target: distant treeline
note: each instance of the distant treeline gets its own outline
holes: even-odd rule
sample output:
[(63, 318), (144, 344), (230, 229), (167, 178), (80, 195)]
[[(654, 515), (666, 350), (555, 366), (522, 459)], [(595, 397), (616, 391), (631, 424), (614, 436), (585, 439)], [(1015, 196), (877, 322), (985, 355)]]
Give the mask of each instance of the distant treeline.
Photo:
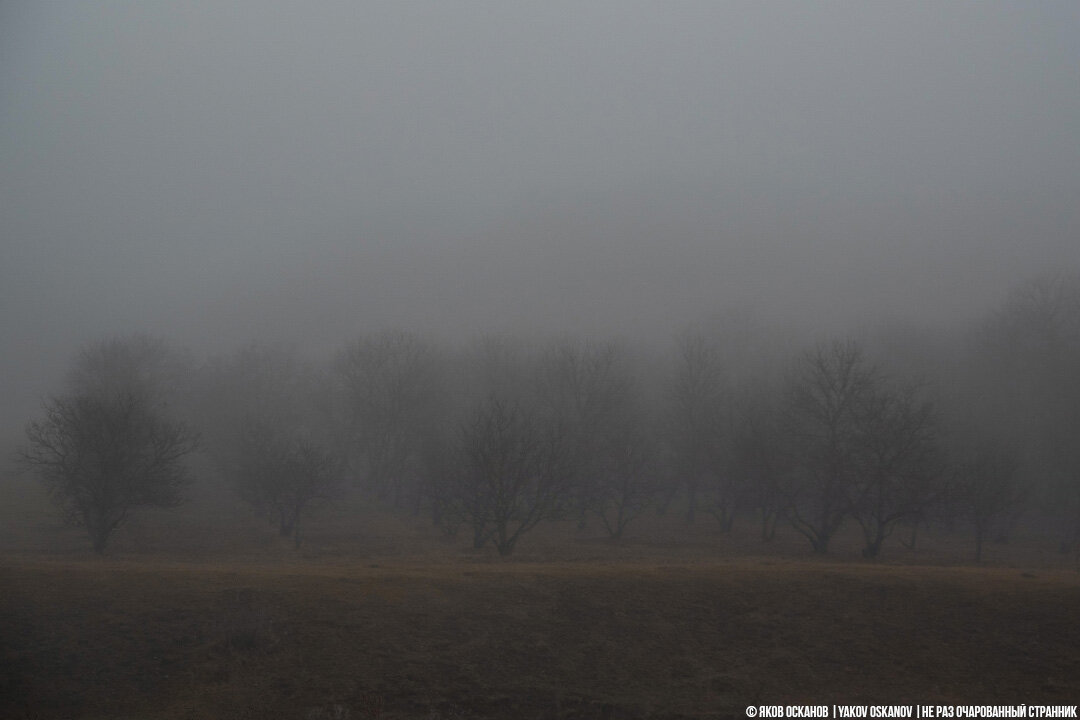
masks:
[(192, 457), (202, 454), (200, 482), (225, 483), (300, 545), (301, 522), (316, 504), (352, 492), (399, 512), (425, 514), (452, 533), (466, 528), (477, 548), (491, 544), (506, 555), (529, 529), (548, 518), (596, 519), (616, 539), (646, 509), (712, 515), (723, 532), (752, 516), (767, 543), (780, 523), (791, 524), (822, 554), (845, 522), (861, 527), (866, 557), (876, 557), (894, 532), (913, 547), (919, 528), (930, 521), (973, 528), (978, 556), (985, 538), (1006, 539), (1025, 511), (1046, 518), (1066, 552), (1080, 540), (1080, 276), (1052, 276), (1026, 282), (981, 320), (949, 333), (895, 325), (797, 348), (789, 336), (743, 319), (684, 328), (662, 353), (621, 339), (567, 337), (545, 340), (497, 334), (448, 343), (404, 330), (384, 330), (344, 340), (334, 356), (315, 363), (287, 345), (253, 344), (201, 361), (147, 334), (107, 339), (86, 347), (74, 361), (67, 386), (45, 404), (44, 417), (30, 424), (20, 458), (41, 476), (70, 521), (86, 527), (96, 549), (103, 552), (110, 534), (138, 507), (179, 503)]

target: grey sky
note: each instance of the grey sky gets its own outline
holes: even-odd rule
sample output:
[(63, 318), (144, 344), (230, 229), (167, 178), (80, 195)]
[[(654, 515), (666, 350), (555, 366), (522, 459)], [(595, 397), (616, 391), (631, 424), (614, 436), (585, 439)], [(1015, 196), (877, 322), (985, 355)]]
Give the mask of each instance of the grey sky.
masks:
[(981, 312), (1026, 275), (1080, 263), (1080, 3), (506, 3), (211, 2), (104, 2), (0, 4), (0, 313), (4, 394), (21, 413), (50, 386), (78, 343), (110, 333), (144, 329), (197, 348), (229, 348), (258, 335), (331, 346), (357, 330), (391, 324), (462, 331), (509, 326), (654, 332), (733, 305), (826, 327), (876, 317), (957, 318)]

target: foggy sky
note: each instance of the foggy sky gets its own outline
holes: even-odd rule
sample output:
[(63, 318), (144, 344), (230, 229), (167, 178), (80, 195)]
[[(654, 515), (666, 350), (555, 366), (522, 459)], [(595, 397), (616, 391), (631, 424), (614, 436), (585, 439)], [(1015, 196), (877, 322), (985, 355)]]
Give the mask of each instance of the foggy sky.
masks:
[(3, 3), (0, 11), (0, 388), (15, 427), (21, 427), (81, 343), (110, 334), (144, 330), (199, 350), (227, 350), (254, 338), (287, 339), (330, 349), (360, 331), (394, 325), (456, 333), (507, 327), (664, 335), (696, 317), (734, 307), (828, 328), (885, 316), (926, 322), (973, 317), (996, 304), (1011, 285), (1033, 274), (1080, 265), (1080, 4), (1062, 3), (408, 3), (95, 2)]

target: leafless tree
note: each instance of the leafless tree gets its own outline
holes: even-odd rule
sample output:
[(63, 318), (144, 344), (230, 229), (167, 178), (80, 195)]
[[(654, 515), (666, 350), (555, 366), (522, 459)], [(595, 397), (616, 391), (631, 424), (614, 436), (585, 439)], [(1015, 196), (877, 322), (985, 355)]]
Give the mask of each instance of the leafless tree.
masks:
[(479, 336), (469, 342), (461, 359), (464, 364), (461, 386), (463, 397), (457, 398), (468, 404), (479, 398), (497, 397), (505, 401), (532, 404), (535, 400), (535, 362), (528, 343), (517, 337), (506, 333), (488, 333)]
[(540, 425), (520, 406), (491, 397), (477, 407), (471, 419), (462, 429), (458, 462), (455, 470), (455, 510), (473, 530), (474, 547), (481, 547), (489, 540), (493, 541), (500, 555), (510, 555), (520, 538), (540, 522), (555, 515), (561, 508), (568, 485), (568, 473), (562, 457), (561, 437)]
[(717, 490), (714, 502), (723, 529), (730, 529), (734, 516), (734, 499), (727, 484), (730, 478), (723, 474), (726, 418), (724, 414), (726, 389), (722, 356), (715, 343), (698, 332), (689, 331), (676, 338), (676, 367), (670, 393), (669, 441), (676, 471), (687, 491), (687, 522), (693, 522), (699, 502), (699, 493), (706, 487)]
[(730, 434), (730, 447), (727, 470), (731, 477), (737, 478), (748, 505), (759, 513), (762, 540), (769, 542), (774, 538), (778, 521), (784, 517), (787, 510), (792, 459), (787, 437), (781, 426), (779, 409), (771, 393), (764, 387), (753, 388), (736, 403)]
[[(543, 354), (538, 367), (537, 398), (542, 409), (541, 420), (563, 432), (566, 465), (573, 477), (573, 496), (583, 525), (588, 511), (601, 511), (605, 494), (600, 486), (613, 479), (610, 474), (632, 469), (633, 460), (625, 454), (626, 434), (634, 420), (633, 381), (623, 351), (613, 342), (577, 342), (566, 339), (551, 345)], [(636, 469), (617, 482), (632, 482), (636, 474)]]
[(652, 505), (659, 490), (660, 471), (657, 465), (657, 452), (651, 439), (639, 428), (628, 422), (623, 422), (605, 435), (597, 450), (597, 461), (594, 465), (595, 477), (589, 499), (589, 508), (600, 518), (611, 539), (621, 539), (627, 526)]
[(868, 558), (878, 557), (884, 541), (902, 521), (914, 521), (940, 495), (944, 464), (938, 442), (936, 416), (933, 405), (923, 398), (915, 385), (900, 386), (881, 376), (875, 376), (873, 388), (858, 402), (857, 412), (858, 420), (855, 451), (858, 470), (851, 491), (851, 513), (862, 529), (865, 543), (862, 555)]
[(79, 352), (68, 374), (70, 392), (92, 394), (104, 397), (119, 394), (132, 393), (142, 396), (149, 402), (156, 404), (174, 401), (191, 372), (190, 361), (161, 338), (143, 333), (135, 333), (130, 335), (110, 337), (87, 345)]
[(146, 396), (138, 392), (97, 391), (55, 398), (44, 403), (45, 419), (31, 423), (27, 429), (27, 445), (19, 452), (22, 463), (41, 477), (67, 521), (86, 529), (96, 553), (103, 553), (111, 534), (141, 507), (173, 507), (182, 501), (181, 491), (188, 479), (182, 460), (197, 447), (197, 438), (188, 428), (161, 415)]
[(975, 531), (975, 561), (981, 561), (984, 540), (1000, 528), (1014, 522), (1025, 503), (1027, 495), (1018, 475), (1019, 463), (1016, 453), (1003, 443), (990, 443), (985, 439), (958, 462), (955, 471), (955, 483), (961, 506), (971, 521)]
[(388, 331), (361, 338), (344, 349), (338, 358), (337, 369), (344, 388), (344, 421), (349, 449), (349, 462), (354, 476), (381, 499), (390, 499), (395, 507), (409, 505), (417, 511), (424, 491), (424, 450), (431, 442), (442, 413), (442, 394), (440, 365), (435, 347), (417, 336), (400, 331)]
[(301, 545), (300, 522), (306, 510), (320, 500), (332, 500), (340, 495), (342, 482), (340, 464), (333, 456), (311, 440), (301, 437), (283, 437), (272, 428), (255, 423), (244, 430), (236, 481), (237, 490), (241, 498), (267, 515), (271, 522), (277, 524), (280, 536), (293, 538), (295, 548)]
[(293, 348), (283, 345), (249, 344), (226, 358), (212, 360), (202, 369), (196, 385), (202, 398), (198, 415), (204, 427), (208, 448), (219, 470), (237, 495), (276, 525), (281, 535), (291, 537), (298, 548), (300, 543), (299, 525), (303, 517), (317, 503), (341, 495), (344, 473), (329, 408), (323, 406), (329, 395), (326, 378), (300, 360)]
[(102, 554), (112, 533), (141, 507), (171, 507), (181, 502), (188, 475), (184, 460), (199, 445), (196, 433), (172, 417), (169, 406), (183, 378), (185, 367), (182, 359), (161, 340), (139, 334), (113, 338), (87, 345), (76, 358), (68, 378), (69, 392), (44, 402), (45, 419), (32, 422), (27, 429), (27, 444), (18, 452), (22, 464), (42, 478), (67, 521), (86, 528), (95, 551)]
[(483, 513), (476, 511), (479, 505), (471, 500), (473, 493), (464, 473), (463, 434), (484, 402), (495, 398), (505, 407), (536, 408), (535, 362), (526, 345), (518, 337), (503, 333), (482, 334), (472, 339), (457, 353), (450, 357), (447, 370), (454, 381), (447, 383), (445, 415), (425, 441), (422, 455), (427, 474), (430, 478), (429, 493), (432, 499), (432, 520), (449, 534), (455, 534), (463, 523), (473, 528), (475, 547), (482, 547), (489, 538), (486, 533), (488, 527)]
[(809, 540), (815, 552), (826, 553), (831, 540), (852, 508), (852, 492), (858, 479), (862, 422), (860, 411), (868, 402), (877, 382), (877, 372), (866, 362), (859, 346), (854, 341), (836, 341), (819, 347), (800, 358), (788, 383), (785, 417), (785, 430), (792, 440), (793, 464), (791, 494), (788, 512), (792, 525)]
[(251, 343), (225, 357), (211, 359), (199, 370), (194, 381), (192, 405), (202, 431), (206, 448), (225, 475), (234, 478), (243, 454), (247, 435), (256, 427), (284, 438), (303, 436), (319, 438), (321, 444), (332, 445), (328, 414), (317, 406), (320, 396), (321, 378), (299, 358), (293, 348), (285, 345)]
[(991, 432), (1020, 439), (1023, 444), (1025, 483), (1031, 487), (1046, 517), (1057, 526), (1061, 550), (1067, 553), (1080, 538), (1080, 428), (1080, 319), (1080, 275), (1051, 274), (1032, 279), (1015, 289), (1001, 306), (980, 328), (974, 353), (978, 372), (973, 374), (978, 383), (973, 392), (985, 424), (992, 423)]

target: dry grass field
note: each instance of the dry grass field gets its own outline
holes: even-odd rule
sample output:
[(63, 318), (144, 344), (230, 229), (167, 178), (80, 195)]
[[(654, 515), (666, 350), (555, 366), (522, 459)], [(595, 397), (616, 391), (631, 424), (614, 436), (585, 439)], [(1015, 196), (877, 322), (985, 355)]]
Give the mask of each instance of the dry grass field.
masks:
[(1075, 557), (1061, 556), (1035, 535), (990, 548), (982, 566), (971, 565), (968, 537), (930, 537), (917, 553), (891, 544), (881, 562), (861, 562), (856, 537), (844, 537), (828, 559), (812, 557), (805, 542), (790, 532), (763, 546), (749, 521), (732, 536), (720, 536), (707, 516), (688, 528), (675, 517), (645, 518), (617, 545), (569, 523), (538, 528), (510, 561), (468, 547), (467, 537), (449, 538), (424, 521), (330, 507), (310, 522), (299, 552), (242, 509), (201, 500), (177, 511), (146, 513), (119, 533), (104, 559), (92, 556), (78, 531), (58, 525), (35, 487), (20, 482), (5, 494), (0, 519), (0, 718), (293, 718), (297, 720), (386, 718), (739, 718), (748, 704), (827, 703), (1076, 703), (1080, 695), (1080, 578)]

